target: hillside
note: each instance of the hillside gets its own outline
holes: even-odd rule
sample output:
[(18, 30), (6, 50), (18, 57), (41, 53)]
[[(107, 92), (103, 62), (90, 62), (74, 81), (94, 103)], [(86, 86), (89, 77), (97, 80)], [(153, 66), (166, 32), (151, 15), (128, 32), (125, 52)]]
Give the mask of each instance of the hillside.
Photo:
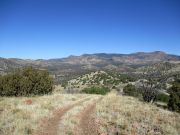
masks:
[(128, 74), (118, 73), (110, 72), (100, 71), (96, 71), (86, 74), (82, 75), (74, 79), (68, 81), (64, 84), (62, 85), (67, 89), (75, 89), (82, 90), (84, 88), (94, 86), (102, 86), (107, 87), (111, 89), (122, 89), (122, 85), (126, 85), (127, 83), (132, 82), (136, 80), (136, 78)]
[(89, 71), (103, 70), (124, 71), (134, 71), (134, 69), (143, 65), (160, 62), (167, 61), (180, 61), (180, 56), (167, 54), (163, 52), (157, 51), (156, 52), (144, 53), (146, 52), (141, 52), (129, 54), (108, 54), (104, 53), (90, 54), (86, 54), (79, 56), (70, 56), (66, 58), (53, 59), (45, 60), (41, 59), (35, 60), (20, 59), (14, 58), (4, 59), (6, 58), (0, 58), (0, 71), (1, 73), (5, 73), (13, 70), (14, 68), (27, 66), (31, 66), (42, 69), (47, 69), (53, 74), (57, 75), (62, 74), (62, 75), (71, 74), (83, 73)]

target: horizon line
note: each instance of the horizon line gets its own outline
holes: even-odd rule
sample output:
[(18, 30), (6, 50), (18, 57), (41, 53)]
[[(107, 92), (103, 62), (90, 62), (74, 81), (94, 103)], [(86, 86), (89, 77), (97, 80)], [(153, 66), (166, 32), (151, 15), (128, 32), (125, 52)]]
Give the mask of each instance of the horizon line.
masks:
[(23, 57), (25, 58), (21, 57), (4, 57), (0, 56), (0, 58), (9, 59), (16, 59), (31, 60), (46, 60), (57, 59), (61, 59), (71, 57), (76, 57), (85, 55), (89, 55), (102, 54), (107, 54), (111, 55), (112, 54), (119, 55), (123, 54), (121, 55), (127, 55), (139, 53), (154, 53), (158, 52), (163, 53), (170, 55), (173, 55), (180, 56), (180, 54), (177, 54), (169, 53), (165, 51), (136, 51), (138, 52), (123, 53), (119, 53), (115, 52), (117, 53), (108, 52), (110, 53), (106, 52), (100, 52), (90, 53), (86, 53), (76, 54), (78, 55), (71, 54), (66, 56), (50, 58), (27, 58)]

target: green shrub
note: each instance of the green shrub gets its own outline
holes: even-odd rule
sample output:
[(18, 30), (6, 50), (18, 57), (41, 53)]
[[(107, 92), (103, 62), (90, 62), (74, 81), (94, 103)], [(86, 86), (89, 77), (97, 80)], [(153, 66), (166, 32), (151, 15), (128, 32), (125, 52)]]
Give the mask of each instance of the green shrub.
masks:
[(156, 98), (157, 101), (168, 103), (169, 99), (169, 95), (163, 94), (158, 94)]
[(110, 90), (108, 88), (104, 87), (89, 87), (91, 88), (86, 88), (82, 90), (83, 93), (92, 94), (99, 94), (103, 95), (107, 94)]
[(180, 80), (176, 80), (173, 84), (172, 88), (170, 90), (170, 98), (168, 103), (168, 107), (170, 110), (180, 112)]
[(123, 91), (125, 95), (137, 97), (141, 94), (139, 93), (138, 92), (134, 85), (130, 84), (129, 84), (123, 88)]
[(0, 77), (0, 96), (23, 96), (38, 95), (47, 94), (52, 92), (53, 88), (53, 79), (50, 77), (48, 72), (44, 70), (40, 70), (34, 69), (32, 67), (28, 67), (23, 69), (18, 69), (12, 73)]
[(119, 74), (121, 75), (117, 78), (119, 78), (121, 82), (126, 83), (136, 81), (136, 78), (127, 74)]

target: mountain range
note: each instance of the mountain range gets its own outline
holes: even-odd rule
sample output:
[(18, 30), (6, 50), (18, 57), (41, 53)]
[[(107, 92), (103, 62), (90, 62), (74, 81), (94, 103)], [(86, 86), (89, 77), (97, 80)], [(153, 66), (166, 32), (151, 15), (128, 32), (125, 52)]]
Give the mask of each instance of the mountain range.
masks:
[(42, 59), (32, 60), (28, 59), (8, 58), (0, 58), (0, 72), (1, 74), (9, 72), (16, 68), (22, 68), (20, 67), (30, 66), (41, 69), (47, 69), (53, 74), (57, 74), (55, 75), (61, 74), (76, 73), (97, 70), (106, 70), (127, 71), (131, 71), (138, 67), (143, 66), (149, 64), (167, 61), (180, 61), (180, 56), (176, 55), (168, 54), (164, 52), (158, 51), (154, 51), (156, 52), (140, 52), (128, 54), (110, 54), (104, 53), (88, 54), (84, 54), (80, 56), (74, 56), (72, 55), (68, 57), (64, 58), (48, 59), (49, 60)]

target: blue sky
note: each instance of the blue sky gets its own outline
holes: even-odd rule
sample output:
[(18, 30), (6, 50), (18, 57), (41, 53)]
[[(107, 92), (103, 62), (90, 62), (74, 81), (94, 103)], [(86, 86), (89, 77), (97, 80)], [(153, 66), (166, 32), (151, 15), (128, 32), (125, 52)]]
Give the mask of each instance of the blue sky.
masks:
[(11, 57), (36, 59), (43, 58), (47, 59), (50, 58), (54, 58), (65, 57), (69, 55), (80, 55), (86, 53), (129, 53), (142, 51), (146, 52), (160, 50), (168, 53), (180, 55), (180, 0), (0, 0), (0, 57), (4, 57), (8, 58)]

